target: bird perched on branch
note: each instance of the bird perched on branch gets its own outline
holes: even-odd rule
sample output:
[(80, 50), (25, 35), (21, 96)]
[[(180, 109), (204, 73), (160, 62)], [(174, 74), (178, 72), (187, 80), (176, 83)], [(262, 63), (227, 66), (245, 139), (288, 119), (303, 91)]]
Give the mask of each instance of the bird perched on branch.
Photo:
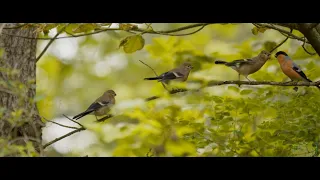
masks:
[(226, 66), (230, 67), (236, 71), (238, 72), (238, 78), (240, 82), (240, 75), (242, 75), (249, 81), (250, 81), (247, 76), (254, 73), (261, 69), (261, 67), (265, 64), (268, 59), (270, 59), (271, 53), (268, 52), (264, 50), (260, 52), (258, 56), (253, 57), (249, 59), (240, 59), (229, 62), (219, 60), (215, 61), (215, 64), (223, 64)]
[[(283, 51), (278, 51), (275, 55), (280, 65), (282, 72), (293, 81), (299, 81), (312, 82), (311, 80), (307, 78), (307, 77), (300, 67), (295, 63), (293, 61), (288, 55), (288, 54)], [(316, 86), (320, 89), (320, 85)]]
[(183, 82), (187, 80), (190, 72), (193, 67), (190, 62), (184, 62), (184, 63), (180, 65), (180, 66), (176, 68), (166, 72), (162, 74), (157, 77), (144, 78), (144, 80), (157, 80), (166, 84), (173, 80)]
[(95, 116), (98, 121), (97, 116), (99, 116), (108, 115), (106, 114), (110, 111), (111, 105), (112, 107), (115, 103), (115, 99), (116, 93), (112, 90), (107, 90), (103, 95), (98, 98), (83, 112), (73, 117), (73, 119), (77, 120), (87, 115), (95, 115)]

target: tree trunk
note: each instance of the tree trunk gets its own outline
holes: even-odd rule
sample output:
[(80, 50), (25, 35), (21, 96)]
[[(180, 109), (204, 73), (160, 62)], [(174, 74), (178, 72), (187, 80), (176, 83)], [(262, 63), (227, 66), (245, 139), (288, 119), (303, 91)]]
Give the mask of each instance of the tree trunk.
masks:
[(304, 35), (308, 40), (316, 52), (317, 52), (318, 56), (320, 55), (320, 27), (319, 23), (300, 23), (302, 24), (298, 24), (298, 25), (300, 32), (304, 34)]
[[(6, 141), (0, 141), (0, 153), (4, 156), (21, 156), (17, 150), (13, 148), (17, 145), (21, 146), (25, 146), (27, 142), (32, 142), (33, 146), (36, 150), (37, 153), (42, 152), (41, 141), (42, 132), (41, 134), (42, 123), (36, 105), (33, 101), (36, 93), (36, 50), (37, 40), (17, 37), (18, 36), (26, 36), (32, 38), (38, 37), (34, 28), (18, 29), (3, 29), (0, 38), (0, 48), (3, 52), (0, 62), (0, 108), (4, 110), (1, 116), (1, 110), (0, 113), (0, 138)], [(32, 150), (30, 148), (23, 151), (28, 156), (33, 156), (29, 154)], [(16, 24), (8, 24), (4, 27), (12, 27), (17, 26)], [(3, 147), (10, 150), (6, 153), (2, 151)], [(5, 35), (7, 34), (11, 34), (15, 36)]]

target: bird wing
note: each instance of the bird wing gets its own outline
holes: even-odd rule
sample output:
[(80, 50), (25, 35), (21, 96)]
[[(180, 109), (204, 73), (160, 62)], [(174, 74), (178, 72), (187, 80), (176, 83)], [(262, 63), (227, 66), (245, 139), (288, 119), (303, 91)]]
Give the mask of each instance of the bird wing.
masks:
[(110, 101), (97, 101), (93, 103), (88, 107), (89, 108), (85, 111), (94, 111), (101, 108), (101, 107), (108, 106), (110, 103)]
[(171, 80), (185, 76), (180, 72), (174, 71), (169, 71), (165, 73), (164, 73), (161, 75), (159, 76), (162, 77), (162, 80)]
[(307, 80), (310, 81), (302, 70), (297, 64), (292, 61), (292, 69), (296, 72), (302, 77)]
[(250, 59), (237, 59), (239, 60), (235, 60), (226, 64), (229, 66), (234, 66), (238, 68), (242, 65), (247, 64), (253, 64), (254, 62), (254, 60)]

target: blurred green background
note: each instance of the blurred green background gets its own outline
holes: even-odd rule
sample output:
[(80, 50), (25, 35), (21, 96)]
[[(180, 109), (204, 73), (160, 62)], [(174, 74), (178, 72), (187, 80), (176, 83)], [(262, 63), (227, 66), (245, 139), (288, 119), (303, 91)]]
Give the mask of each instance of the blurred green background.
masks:
[[(78, 121), (89, 129), (75, 134), (48, 147), (46, 151), (49, 156), (144, 156), (151, 154), (155, 156), (311, 156), (317, 152), (320, 131), (319, 90), (313, 87), (302, 87), (296, 92), (290, 87), (263, 86), (227, 85), (209, 87), (197, 92), (185, 92), (169, 96), (160, 83), (153, 81), (144, 81), (143, 78), (154, 76), (153, 72), (138, 60), (141, 60), (154, 68), (158, 74), (171, 69), (187, 60), (192, 62), (195, 67), (184, 86), (189, 89), (197, 89), (209, 81), (237, 80), (238, 74), (230, 68), (213, 64), (216, 59), (228, 61), (255, 56), (271, 44), (280, 43), (285, 37), (277, 31), (269, 30), (254, 36), (252, 32), (253, 24), (213, 24), (194, 34), (186, 36), (173, 36), (142, 34), (145, 41), (144, 49), (128, 54), (119, 48), (120, 40), (132, 34), (122, 31), (108, 31), (88, 36), (55, 40), (37, 64), (37, 97), (40, 114), (46, 118), (67, 125), (76, 125), (72, 122), (66, 119), (62, 114), (72, 117), (84, 110), (107, 89), (112, 89), (117, 93), (115, 106), (111, 112), (116, 116), (101, 123), (95, 123), (95, 116), (86, 116)], [(315, 81), (320, 79), (319, 56), (311, 56), (304, 52), (299, 41), (290, 39), (277, 50), (286, 51), (302, 68), (310, 79)], [(248, 77), (252, 80), (279, 81), (289, 81), (281, 71), (273, 53), (272, 58), (256, 73)], [(72, 131), (48, 122), (43, 131), (43, 139), (45, 143)], [(179, 23), (167, 24), (152, 23), (153, 30), (168, 30), (188, 25)], [(49, 41), (38, 40), (38, 55)], [(143, 100), (152, 96), (162, 96), (156, 100), (147, 102)], [(58, 32), (54, 29), (49, 32), (51, 38)], [(146, 28), (145, 24), (139, 24), (139, 28)], [(118, 27), (115, 22), (111, 27)], [(298, 31), (293, 33), (302, 36)]]

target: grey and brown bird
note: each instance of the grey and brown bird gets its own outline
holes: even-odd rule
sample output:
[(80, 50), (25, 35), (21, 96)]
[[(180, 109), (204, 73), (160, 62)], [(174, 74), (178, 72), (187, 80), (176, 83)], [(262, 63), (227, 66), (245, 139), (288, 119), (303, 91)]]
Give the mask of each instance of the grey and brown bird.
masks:
[(143, 80), (157, 80), (160, 82), (164, 82), (162, 83), (168, 84), (171, 80), (183, 82), (187, 80), (190, 73), (190, 72), (193, 68), (192, 64), (189, 62), (185, 62), (179, 66), (178, 67), (164, 73), (156, 77), (143, 78), (145, 79)]
[(248, 75), (249, 75), (254, 73), (261, 69), (268, 59), (270, 59), (271, 55), (272, 54), (267, 51), (263, 50), (257, 56), (247, 59), (240, 59), (229, 62), (219, 60), (215, 61), (215, 64), (223, 64), (226, 66), (230, 67), (236, 71), (238, 72), (238, 78), (240, 82), (240, 75), (243, 75), (249, 82)]
[(107, 115), (107, 114), (111, 109), (111, 108), (115, 103), (115, 97), (117, 94), (112, 90), (107, 90), (98, 98), (83, 112), (73, 117), (73, 119), (77, 120), (87, 115), (95, 115), (95, 116), (97, 120), (97, 116), (100, 116)]

